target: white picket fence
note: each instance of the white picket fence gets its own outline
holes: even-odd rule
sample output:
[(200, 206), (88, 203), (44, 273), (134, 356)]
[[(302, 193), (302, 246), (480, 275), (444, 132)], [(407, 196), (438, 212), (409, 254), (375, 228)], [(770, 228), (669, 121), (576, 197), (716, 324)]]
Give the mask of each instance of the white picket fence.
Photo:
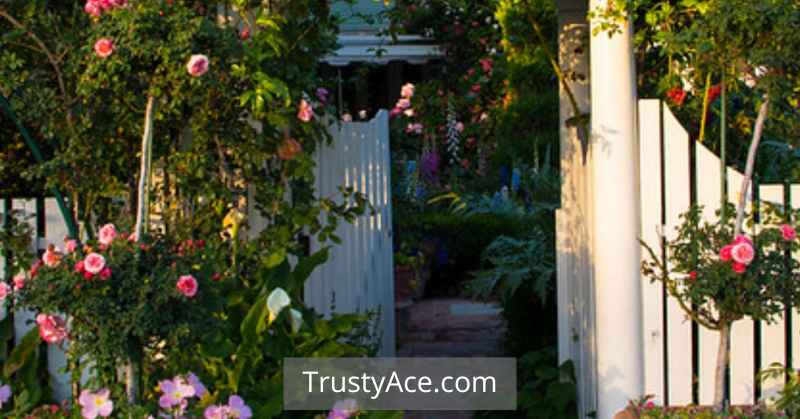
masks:
[[(382, 110), (370, 122), (353, 122), (332, 125), (331, 132), (334, 140), (331, 146), (323, 146), (318, 152), (316, 172), (317, 183), (316, 188), (320, 196), (337, 196), (339, 186), (347, 186), (367, 195), (374, 211), (358, 218), (354, 224), (341, 223), (336, 233), (342, 240), (342, 245), (333, 248), (328, 263), (316, 270), (306, 284), (305, 293), (306, 303), (321, 313), (328, 315), (334, 312), (374, 312), (378, 315), (376, 331), (381, 338), (379, 355), (384, 356), (395, 356), (395, 321), (391, 202), (391, 168), (389, 146), (389, 122), (388, 113)], [(319, 249), (320, 244), (312, 241), (311, 252)]]
[[(721, 200), (721, 168), (719, 158), (700, 143), (690, 144), (689, 135), (666, 106), (657, 100), (639, 100), (641, 227), (642, 239), (654, 249), (660, 249), (660, 230), (669, 239), (675, 236), (675, 229), (680, 223), (679, 215), (689, 209), (691, 203), (690, 190), (692, 179), (690, 152), (694, 150), (696, 203), (704, 206), (704, 217), (713, 221)], [(714, 380), (718, 334), (699, 326), (694, 330), (674, 298), (666, 297), (661, 283), (645, 281), (643, 285), (643, 309), (645, 380), (646, 394), (655, 394), (659, 403), (679, 405), (693, 403), (693, 375), (697, 375), (697, 402), (707, 405), (713, 402)], [(784, 363), (791, 358), (794, 369), (800, 367), (800, 336), (798, 312), (793, 310), (788, 329), (785, 319), (769, 325), (746, 319), (734, 323), (731, 344), (730, 395), (732, 404), (751, 404), (758, 398), (772, 397), (782, 386), (782, 380), (774, 380), (758, 385), (755, 372), (775, 362)], [(759, 201), (784, 205), (784, 185), (759, 185)], [(738, 198), (743, 174), (727, 167), (727, 197), (732, 202)], [(791, 207), (800, 208), (800, 185), (791, 185)], [(751, 192), (747, 198), (752, 203)]]
[[(332, 146), (323, 146), (318, 155), (316, 172), (318, 196), (332, 197), (337, 195), (339, 185), (349, 186), (367, 195), (376, 212), (359, 217), (353, 225), (342, 221), (337, 232), (343, 243), (332, 249), (330, 260), (315, 271), (306, 286), (305, 295), (306, 304), (324, 314), (374, 311), (378, 314), (375, 330), (380, 338), (380, 356), (393, 356), (395, 350), (394, 289), (392, 239), (388, 113), (382, 110), (372, 121), (361, 123), (344, 123), (330, 128), (334, 139)], [(50, 243), (62, 247), (67, 230), (54, 199), (49, 198), (38, 201), (33, 199), (12, 199), (12, 210), (19, 210), (29, 217), (28, 221), (36, 232), (32, 245), (42, 252)], [(55, 400), (63, 400), (70, 396), (69, 375), (59, 372), (66, 364), (64, 353), (56, 345), (48, 345), (48, 369)], [(16, 344), (34, 325), (35, 313), (17, 310), (14, 314), (14, 333)], [(5, 260), (0, 256), (0, 278), (4, 278)], [(5, 201), (0, 199), (0, 221), (4, 216)], [(311, 252), (319, 249), (320, 244), (312, 241)], [(4, 308), (0, 314), (6, 315)]]

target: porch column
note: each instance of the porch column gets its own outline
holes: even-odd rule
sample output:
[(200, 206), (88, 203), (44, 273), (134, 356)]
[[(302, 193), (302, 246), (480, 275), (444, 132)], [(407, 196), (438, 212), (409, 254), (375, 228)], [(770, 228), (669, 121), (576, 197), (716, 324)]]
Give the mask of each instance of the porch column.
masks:
[[(591, 75), (591, 154), (593, 169), (593, 249), (596, 313), (596, 340), (598, 419), (609, 419), (626, 406), (627, 400), (643, 396), (643, 356), (642, 321), (639, 230), (639, 205), (636, 77), (633, 57), (632, 28), (629, 22), (622, 22), (622, 32), (611, 36), (605, 31), (591, 36), (590, 47)], [(616, 4), (606, 0), (589, 0), (590, 10), (601, 10)], [(595, 27), (598, 22), (592, 20), (591, 27)]]

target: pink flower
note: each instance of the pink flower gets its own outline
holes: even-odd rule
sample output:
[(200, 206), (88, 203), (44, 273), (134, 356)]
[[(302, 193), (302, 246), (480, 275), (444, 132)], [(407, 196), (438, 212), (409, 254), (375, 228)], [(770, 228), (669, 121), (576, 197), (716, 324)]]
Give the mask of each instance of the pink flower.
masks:
[(92, 275), (95, 275), (101, 272), (106, 265), (106, 260), (102, 255), (93, 252), (87, 255), (84, 260), (84, 268), (86, 272)]
[(415, 87), (412, 83), (407, 83), (402, 86), (401, 91), (401, 97), (408, 99), (410, 99), (414, 96), (415, 92)]
[(321, 103), (325, 104), (327, 101), (329, 93), (329, 91), (323, 87), (321, 87), (316, 90), (316, 96)]
[(228, 406), (231, 411), (231, 418), (248, 419), (252, 417), (252, 412), (250, 408), (246, 405), (244, 401), (240, 396), (236, 395), (231, 395), (228, 400)]
[(743, 235), (739, 235), (738, 237), (737, 235), (734, 241), (734, 244), (745, 243), (747, 243), (751, 245), (752, 246), (753, 245), (753, 241), (749, 238), (748, 237)]
[(209, 60), (207, 56), (202, 54), (193, 54), (188, 62), (186, 67), (188, 72), (191, 76), (197, 77), (201, 76), (207, 72), (209, 67)]
[(39, 314), (36, 318), (36, 322), (39, 327), (39, 333), (41, 338), (46, 342), (50, 344), (57, 344), (66, 338), (66, 323), (61, 317), (53, 315)]
[(749, 265), (752, 261), (754, 257), (754, 250), (751, 244), (745, 242), (741, 242), (741, 243), (734, 245), (731, 254), (734, 261), (745, 265)]
[(471, 91), (476, 94), (480, 92), (481, 90), (481, 88), (480, 84), (475, 84), (471, 87)]
[(110, 391), (104, 388), (96, 393), (93, 393), (88, 390), (83, 390), (79, 397), (79, 403), (82, 408), (81, 413), (84, 419), (94, 419), (99, 416), (104, 417), (110, 416), (113, 410), (113, 401), (110, 400)]
[(24, 273), (20, 273), (13, 277), (14, 289), (16, 290), (23, 289), (24, 287), (26, 278)]
[(29, 271), (29, 276), (31, 279), (35, 278), (37, 274), (39, 269), (43, 264), (42, 260), (37, 260), (31, 267)]
[(346, 399), (341, 401), (336, 402), (329, 413), (328, 419), (347, 419), (357, 414), (359, 410), (357, 403), (354, 399)]
[[(390, 118), (393, 118), (398, 116), (405, 111), (397, 107), (394, 107), (390, 112)], [(348, 122), (350, 121), (345, 121)]]
[(228, 419), (228, 414), (227, 410), (225, 406), (211, 405), (205, 409), (204, 414), (204, 419)]
[(645, 406), (646, 409), (653, 409), (655, 407), (655, 403), (651, 400), (647, 402)]
[(101, 14), (102, 10), (100, 4), (94, 0), (90, 0), (85, 3), (84, 11), (88, 14), (94, 17), (99, 17)]
[(123, 7), (127, 6), (127, 0), (110, 0), (111, 5), (114, 7)]
[(733, 262), (732, 264), (732, 268), (736, 273), (741, 274), (745, 272), (747, 268), (747, 265), (737, 262)]
[(402, 98), (398, 100), (396, 104), (396, 108), (403, 110), (407, 109), (411, 107), (411, 103), (409, 99), (405, 98)]
[(85, 264), (83, 260), (82, 260), (80, 261), (79, 261), (75, 264), (74, 269), (76, 273), (84, 273), (85, 271)]
[(310, 122), (313, 116), (313, 110), (310, 104), (304, 99), (302, 99), (299, 104), (297, 118), (303, 122)]
[(169, 409), (175, 406), (181, 405), (184, 399), (194, 397), (195, 395), (195, 389), (182, 378), (180, 377), (176, 377), (172, 380), (165, 380), (160, 382), (159, 385), (160, 391), (164, 393), (159, 400), (159, 406), (165, 409)]
[(114, 45), (113, 41), (108, 38), (102, 38), (95, 42), (94, 48), (96, 55), (102, 58), (105, 58), (109, 56), (113, 53)]
[(480, 63), (484, 72), (487, 73), (491, 72), (493, 67), (493, 60), (490, 58), (480, 59)]
[(250, 29), (247, 27), (245, 27), (240, 33), (240, 39), (245, 40), (249, 39), (250, 37)]
[(406, 128), (406, 133), (410, 134), (414, 134), (418, 135), (422, 133), (424, 128), (422, 124), (420, 123), (410, 123)]
[(12, 394), (11, 387), (7, 384), (0, 387), (0, 408), (2, 408), (3, 404), (7, 403), (10, 399)]
[(0, 303), (3, 303), (7, 297), (12, 291), (12, 288), (8, 284), (4, 282), (0, 282)]
[(98, 241), (102, 244), (107, 246), (111, 244), (118, 234), (116, 229), (113, 224), (107, 224), (100, 228), (98, 235)]
[(416, 114), (415, 113), (414, 109), (410, 108), (405, 110), (404, 109), (403, 114), (407, 117), (412, 117)]
[(732, 253), (733, 245), (730, 244), (725, 246), (720, 250), (720, 259), (723, 261), (730, 261), (732, 258)]
[(102, 280), (106, 280), (110, 278), (112, 274), (112, 273), (111, 269), (107, 266), (100, 271), (99, 275)]
[(797, 235), (796, 230), (791, 226), (787, 224), (785, 224), (781, 226), (781, 228), (782, 236), (785, 241), (792, 241), (796, 239)]
[(199, 379), (192, 371), (187, 374), (187, 380), (190, 385), (194, 388), (195, 396), (202, 398), (207, 392), (207, 390), (203, 384)]
[(461, 122), (457, 122), (455, 125), (455, 129), (460, 133), (462, 133), (464, 130), (464, 124)]
[(198, 288), (198, 284), (195, 278), (191, 275), (182, 275), (179, 279), (176, 285), (177, 290), (186, 297), (191, 298), (195, 296), (197, 292)]
[(691, 281), (695, 281), (697, 279), (698, 275), (699, 274), (695, 271), (691, 271), (689, 274), (689, 277)]
[(42, 257), (42, 261), (46, 266), (50, 267), (54, 267), (58, 266), (61, 260), (62, 254), (54, 246), (50, 245), (44, 253)]
[(77, 247), (77, 241), (75, 240), (69, 239), (71, 240), (66, 240), (65, 244), (65, 248), (67, 253), (72, 253), (76, 251)]

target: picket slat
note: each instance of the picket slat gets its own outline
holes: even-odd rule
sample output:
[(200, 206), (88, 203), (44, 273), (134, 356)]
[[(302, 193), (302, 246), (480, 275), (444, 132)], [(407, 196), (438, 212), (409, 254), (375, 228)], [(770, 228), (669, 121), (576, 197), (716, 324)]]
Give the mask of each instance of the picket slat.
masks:
[[(704, 146), (698, 143), (695, 148), (696, 162), (696, 180), (697, 204), (703, 206), (703, 217), (705, 221), (712, 223), (717, 222), (717, 214), (722, 200), (720, 187), (722, 178), (720, 171), (719, 158)], [(706, 405), (713, 404), (714, 394), (716, 359), (719, 338), (717, 332), (698, 325), (698, 343), (699, 403)]]
[[(800, 311), (795, 307), (791, 312), (792, 329), (790, 333), (792, 345), (792, 352), (791, 357), (792, 363), (791, 367), (795, 369), (795, 370), (800, 369)], [(791, 185), (790, 190), (791, 200), (790, 200), (792, 209), (800, 209), (800, 185)], [(795, 258), (800, 257), (800, 252), (796, 252), (791, 255)], [(793, 219), (792, 223), (796, 226), (799, 220)]]
[[(675, 237), (677, 228), (681, 223), (679, 216), (690, 208), (689, 139), (688, 135), (679, 122), (668, 109), (664, 109), (664, 176), (666, 217), (665, 234), (668, 240)], [(684, 405), (692, 402), (692, 346), (691, 325), (677, 302), (671, 298), (667, 301), (668, 309), (667, 327), (668, 351), (668, 361), (669, 403), (675, 405)]]

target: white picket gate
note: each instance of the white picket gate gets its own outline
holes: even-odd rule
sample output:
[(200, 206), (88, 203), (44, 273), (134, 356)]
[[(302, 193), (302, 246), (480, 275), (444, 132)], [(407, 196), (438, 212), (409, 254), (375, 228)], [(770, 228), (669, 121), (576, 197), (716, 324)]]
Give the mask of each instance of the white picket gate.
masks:
[[(375, 330), (380, 336), (380, 355), (393, 356), (395, 350), (394, 289), (392, 239), (388, 113), (382, 110), (372, 121), (361, 123), (344, 123), (330, 128), (334, 139), (331, 146), (322, 146), (317, 158), (317, 190), (320, 196), (330, 197), (338, 195), (338, 186), (349, 186), (367, 195), (376, 212), (359, 217), (353, 225), (342, 221), (337, 232), (343, 243), (333, 248), (328, 262), (317, 269), (306, 284), (305, 299), (307, 304), (324, 314), (375, 311), (378, 315)], [(48, 199), (11, 199), (11, 209), (23, 211), (35, 233), (32, 246), (43, 252), (50, 243), (62, 247), (67, 231), (55, 200)], [(63, 400), (70, 396), (69, 375), (58, 371), (66, 365), (64, 353), (55, 345), (48, 345), (48, 369), (51, 377), (50, 382), (55, 400)], [(14, 314), (15, 344), (34, 326), (35, 313), (17, 310)], [(0, 256), (0, 278), (4, 278), (5, 260)], [(0, 198), (0, 221), (4, 215), (5, 201)], [(321, 244), (311, 241), (312, 252), (319, 249)], [(4, 308), (1, 314), (6, 315)]]
[[(692, 145), (688, 134), (668, 108), (658, 100), (639, 100), (641, 220), (641, 238), (654, 249), (660, 249), (660, 231), (669, 239), (675, 236), (680, 214), (688, 210), (691, 204), (691, 153), (694, 152), (695, 202), (704, 206), (704, 217), (712, 222), (721, 201), (721, 167), (719, 158), (699, 142)], [(699, 325), (694, 328), (673, 298), (665, 296), (662, 284), (643, 280), (643, 348), (645, 367), (645, 392), (656, 396), (658, 402), (679, 405), (695, 402), (707, 405), (713, 402), (714, 380), (718, 334)], [(789, 359), (795, 368), (800, 367), (798, 352), (800, 341), (798, 313), (795, 309), (788, 323), (783, 319), (771, 325), (746, 319), (734, 323), (731, 346), (730, 391), (732, 404), (753, 403), (756, 398), (772, 397), (782, 386), (782, 379), (758, 384), (754, 373), (775, 362), (786, 363)], [(784, 205), (784, 185), (762, 185), (758, 189), (760, 201)], [(727, 197), (732, 202), (738, 198), (743, 174), (727, 167)], [(790, 207), (800, 208), (800, 185), (790, 185)], [(693, 400), (693, 378), (697, 379), (697, 400)], [(747, 198), (750, 203), (753, 197), (751, 192)]]
[[(376, 331), (381, 338), (379, 355), (392, 357), (395, 353), (395, 328), (394, 283), (391, 206), (391, 168), (389, 146), (389, 120), (387, 111), (382, 110), (370, 122), (353, 122), (332, 125), (331, 132), (334, 140), (331, 146), (323, 146), (318, 152), (316, 172), (317, 183), (316, 188), (320, 196), (337, 196), (339, 186), (347, 186), (367, 195), (374, 211), (358, 218), (354, 224), (341, 223), (336, 233), (342, 240), (342, 245), (333, 248), (328, 262), (316, 270), (306, 284), (305, 292), (306, 304), (327, 315), (333, 312), (374, 312), (378, 315)], [(312, 252), (319, 249), (320, 244), (312, 241)]]

